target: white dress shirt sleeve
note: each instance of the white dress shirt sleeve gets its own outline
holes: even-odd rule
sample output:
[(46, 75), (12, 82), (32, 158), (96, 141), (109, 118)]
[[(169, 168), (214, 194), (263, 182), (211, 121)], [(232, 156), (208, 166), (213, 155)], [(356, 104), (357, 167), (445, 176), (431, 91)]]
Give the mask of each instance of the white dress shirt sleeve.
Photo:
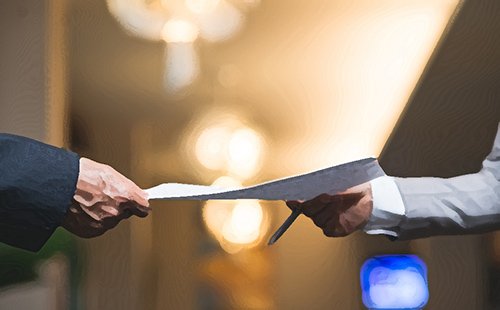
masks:
[(398, 227), (405, 214), (405, 208), (402, 197), (393, 177), (387, 176), (382, 176), (371, 181), (372, 194), (373, 198), (373, 209), (372, 214), (368, 222), (363, 229), (368, 234), (384, 234), (398, 238)]

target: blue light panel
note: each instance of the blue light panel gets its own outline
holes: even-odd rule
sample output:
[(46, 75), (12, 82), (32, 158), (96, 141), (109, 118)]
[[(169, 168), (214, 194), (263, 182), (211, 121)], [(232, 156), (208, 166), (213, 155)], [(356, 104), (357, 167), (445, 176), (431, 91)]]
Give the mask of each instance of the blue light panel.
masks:
[(421, 259), (414, 255), (385, 255), (369, 258), (363, 265), (360, 273), (361, 281), (362, 297), (364, 305), (369, 309), (420, 309), (424, 307), (429, 299), (429, 295), (427, 279), (427, 268), (425, 264)]

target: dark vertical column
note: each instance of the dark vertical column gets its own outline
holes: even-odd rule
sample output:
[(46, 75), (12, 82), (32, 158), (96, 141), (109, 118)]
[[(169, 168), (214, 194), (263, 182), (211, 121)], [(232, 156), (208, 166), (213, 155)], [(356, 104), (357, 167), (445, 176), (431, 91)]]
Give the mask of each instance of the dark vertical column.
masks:
[[(381, 156), (381, 163), (388, 174), (399, 176), (434, 176), (447, 177), (479, 171), (483, 160), (490, 150), (500, 117), (500, 23), (500, 2), (492, 0), (465, 1), (448, 34), (435, 54), (398, 123)], [(485, 294), (488, 283), (485, 274), (486, 262), (482, 236), (468, 236), (464, 237), (437, 237), (411, 242), (411, 249), (421, 255), (428, 264), (431, 295), (429, 309), (484, 309), (486, 305)]]

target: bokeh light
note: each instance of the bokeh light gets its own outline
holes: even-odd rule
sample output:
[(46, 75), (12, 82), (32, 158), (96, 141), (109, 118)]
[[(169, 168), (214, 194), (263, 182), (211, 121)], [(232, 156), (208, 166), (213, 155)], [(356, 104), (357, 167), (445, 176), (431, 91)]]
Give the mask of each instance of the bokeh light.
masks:
[(231, 129), (227, 126), (213, 126), (215, 127), (208, 128), (201, 132), (196, 142), (195, 147), (196, 156), (199, 162), (205, 167), (212, 170), (221, 170), (225, 168), (226, 158), (227, 144), (231, 136)]
[[(202, 213), (203, 219), (208, 230), (220, 244), (223, 249), (229, 253), (235, 253), (245, 248), (253, 247), (259, 243), (267, 231), (268, 223), (264, 209), (257, 200), (212, 200), (205, 203)], [(226, 176), (221, 176), (212, 185), (224, 188), (236, 188), (241, 187), (241, 183), (236, 179)]]
[(205, 40), (213, 42), (225, 40), (237, 33), (240, 29), (243, 23), (243, 17), (240, 11), (229, 3), (223, 0), (221, 0), (213, 11), (209, 14), (202, 14), (197, 16), (197, 21), (200, 28), (200, 34)]
[(229, 220), (225, 222), (222, 231), (224, 239), (235, 244), (250, 244), (254, 242), (259, 238), (261, 229), (260, 228), (263, 218), (263, 211), (258, 201), (252, 200), (242, 200), (237, 202), (232, 211)]
[(133, 0), (107, 0), (107, 5), (110, 12), (125, 30), (131, 34), (132, 34), (151, 40), (161, 40), (161, 32), (167, 18), (165, 12), (154, 8), (154, 7), (146, 5), (145, 1)]
[[(203, 208), (202, 214), (204, 222), (207, 227), (209, 232), (218, 240), (222, 240), (222, 230), (227, 220), (231, 215), (232, 210), (234, 207), (234, 201), (230, 200), (212, 200), (206, 202)], [(237, 188), (242, 186), (240, 182), (230, 177), (226, 176), (222, 176), (215, 180), (212, 185), (222, 188)]]
[[(205, 40), (213, 42), (226, 40), (235, 34), (241, 28), (244, 19), (241, 10), (252, 4), (248, 3), (239, 8), (228, 2), (223, 0), (107, 0), (108, 9), (111, 13), (127, 32), (147, 39), (157, 41), (162, 40), (167, 42), (166, 72), (164, 78), (166, 90), (171, 93), (179, 91), (193, 82), (199, 73), (198, 58), (197, 52), (192, 45), (179, 46), (178, 43), (192, 43), (200, 36)], [(177, 46), (169, 46), (173, 44)]]
[[(245, 180), (255, 176), (261, 167), (264, 153), (264, 140), (261, 134), (255, 130), (245, 125), (237, 117), (227, 116), (214, 121), (202, 122), (207, 123), (207, 127), (201, 128), (195, 133), (196, 139), (194, 143), (194, 154), (196, 159), (203, 167), (214, 171), (218, 171), (222, 174), (228, 174), (241, 180)], [(191, 144), (187, 143), (188, 147)]]
[[(197, 126), (189, 130), (184, 144), (188, 154), (197, 164), (199, 171), (208, 170), (220, 176), (211, 185), (223, 188), (238, 188), (258, 173), (262, 165), (264, 150), (264, 138), (257, 130), (250, 127), (248, 123), (241, 118), (230, 113), (221, 113), (221, 111), (212, 111), (213, 113), (208, 112), (204, 118), (192, 122)], [(223, 250), (231, 254), (236, 253), (243, 249), (258, 245), (268, 230), (268, 220), (265, 210), (257, 200), (212, 200), (205, 203), (202, 213), (204, 221), (208, 230), (219, 243)]]
[(175, 92), (180, 90), (191, 84), (197, 77), (199, 73), (199, 67), (198, 56), (192, 43), (176, 42), (178, 43), (173, 43), (167, 44), (166, 55), (166, 65), (167, 69), (164, 76), (164, 84), (167, 91), (171, 92)]
[(229, 140), (227, 148), (228, 156), (228, 172), (245, 178), (250, 177), (257, 171), (261, 162), (262, 147), (263, 143), (261, 138), (256, 131), (249, 128), (242, 128), (234, 131)]
[(185, 3), (187, 8), (192, 12), (196, 14), (208, 14), (212, 12), (216, 7), (218, 4), (220, 0), (186, 0)]
[(178, 19), (172, 19), (167, 21), (164, 26), (162, 30), (162, 38), (167, 42), (172, 43), (176, 43), (180, 42), (185, 43), (193, 42), (197, 38), (198, 34), (198, 30), (196, 26), (188, 20)]

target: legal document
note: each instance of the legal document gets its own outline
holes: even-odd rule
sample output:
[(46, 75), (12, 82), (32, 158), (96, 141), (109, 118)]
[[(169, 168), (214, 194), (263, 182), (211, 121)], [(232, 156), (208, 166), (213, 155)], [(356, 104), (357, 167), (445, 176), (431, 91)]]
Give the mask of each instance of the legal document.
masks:
[(219, 199), (223, 200), (242, 199), (281, 200), (309, 200), (323, 193), (334, 194), (345, 190), (349, 188), (369, 181), (385, 174), (375, 158), (370, 157), (295, 176), (274, 180), (260, 184), (241, 188), (222, 188), (214, 186), (174, 183), (164, 183), (146, 190), (150, 200), (206, 200)]

